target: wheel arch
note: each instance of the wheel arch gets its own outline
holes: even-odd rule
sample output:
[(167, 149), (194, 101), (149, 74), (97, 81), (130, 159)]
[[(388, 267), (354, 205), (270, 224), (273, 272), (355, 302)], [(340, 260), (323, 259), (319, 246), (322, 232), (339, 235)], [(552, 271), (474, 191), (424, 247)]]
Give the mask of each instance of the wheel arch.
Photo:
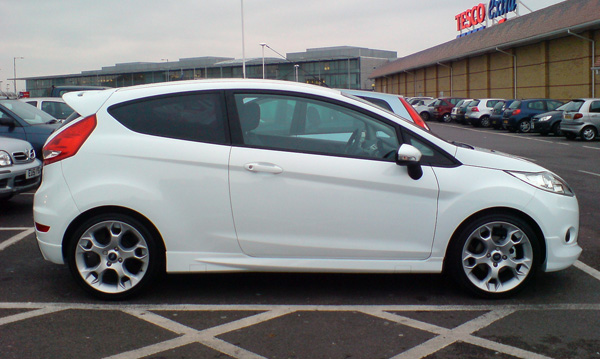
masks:
[(539, 240), (540, 258), (539, 266), (542, 267), (546, 261), (546, 256), (547, 246), (543, 232), (535, 220), (527, 214), (514, 208), (504, 207), (496, 207), (484, 209), (471, 215), (464, 220), (462, 222), (454, 231), (446, 248), (446, 252), (444, 256), (443, 271), (447, 273), (448, 267), (448, 250), (459, 240), (459, 236), (463, 229), (471, 223), (487, 215), (494, 214), (512, 215), (518, 217), (529, 224)]
[(66, 262), (68, 242), (73, 234), (79, 226), (89, 219), (95, 216), (110, 213), (116, 213), (130, 216), (143, 224), (155, 237), (163, 255), (161, 259), (164, 267), (166, 262), (166, 247), (162, 236), (152, 221), (151, 221), (140, 213), (129, 208), (117, 206), (103, 206), (90, 209), (82, 213), (71, 222), (67, 228), (63, 237), (62, 244), (62, 255)]

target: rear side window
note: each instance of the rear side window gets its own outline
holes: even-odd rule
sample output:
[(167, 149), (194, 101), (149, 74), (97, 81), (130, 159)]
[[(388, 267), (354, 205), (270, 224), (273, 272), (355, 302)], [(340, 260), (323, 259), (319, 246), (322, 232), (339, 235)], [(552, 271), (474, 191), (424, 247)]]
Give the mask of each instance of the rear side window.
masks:
[(200, 94), (188, 94), (172, 95), (134, 101), (110, 107), (108, 111), (114, 118), (130, 130), (145, 134), (176, 139), (223, 144), (227, 143), (224, 109), (222, 97), (219, 93), (202, 93)]
[(577, 112), (582, 106), (584, 102), (583, 100), (573, 100), (564, 105), (563, 110), (566, 112)]
[(493, 107), (498, 103), (501, 101), (499, 100), (488, 100), (487, 103), (487, 107)]
[(594, 101), (590, 104), (590, 108), (589, 112), (594, 113), (600, 113), (600, 101)]
[(359, 97), (382, 108), (391, 112), (393, 112), (393, 110), (387, 102), (383, 100), (374, 98), (371, 98), (360, 96)]
[(527, 108), (537, 110), (545, 110), (544, 102), (542, 101), (532, 101), (527, 104)]
[(508, 108), (511, 109), (516, 109), (520, 108), (521, 102), (522, 101), (515, 101), (511, 103)]

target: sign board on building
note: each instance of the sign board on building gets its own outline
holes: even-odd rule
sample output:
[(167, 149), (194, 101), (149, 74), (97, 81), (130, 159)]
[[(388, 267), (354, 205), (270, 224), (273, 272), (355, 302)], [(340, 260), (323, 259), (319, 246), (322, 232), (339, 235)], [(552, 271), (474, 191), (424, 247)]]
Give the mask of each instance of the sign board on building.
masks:
[(518, 7), (518, 0), (490, 0), (487, 6), (483, 3), (481, 3), (456, 15), (455, 18), (457, 25), (457, 30), (461, 33), (456, 37), (461, 37), (482, 30), (489, 26), (489, 20), (500, 23), (505, 22), (509, 13), (512, 12), (516, 12)]

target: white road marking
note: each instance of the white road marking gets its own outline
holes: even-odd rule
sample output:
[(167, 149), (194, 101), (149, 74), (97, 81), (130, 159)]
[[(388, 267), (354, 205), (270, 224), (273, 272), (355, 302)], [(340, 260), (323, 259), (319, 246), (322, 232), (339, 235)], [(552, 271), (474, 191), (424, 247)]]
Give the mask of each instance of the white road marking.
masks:
[(593, 268), (578, 260), (578, 261), (575, 262), (574, 266), (579, 269), (586, 273), (595, 278), (595, 279), (600, 281), (600, 271), (599, 271), (594, 268)]
[(583, 173), (596, 176), (600, 177), (600, 174), (592, 172), (581, 170), (579, 170), (577, 171)]
[(33, 233), (34, 233), (34, 228), (29, 228), (27, 229), (26, 229), (22, 232), (12, 237), (7, 240), (0, 243), (0, 252), (2, 251), (8, 247), (16, 243)]

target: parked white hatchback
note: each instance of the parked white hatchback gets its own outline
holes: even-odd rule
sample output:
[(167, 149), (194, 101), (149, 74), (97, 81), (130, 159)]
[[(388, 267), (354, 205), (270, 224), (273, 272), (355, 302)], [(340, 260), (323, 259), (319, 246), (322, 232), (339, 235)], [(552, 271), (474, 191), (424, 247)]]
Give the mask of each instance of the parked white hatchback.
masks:
[(447, 269), (462, 286), (483, 297), (505, 297), (522, 288), (539, 271), (557, 271), (573, 265), (582, 250), (578, 244), (579, 211), (576, 196), (562, 179), (540, 166), (518, 158), (460, 144), (449, 143), (397, 116), (336, 90), (287, 82), (251, 80), (204, 80), (65, 94), (64, 99), (81, 117), (58, 129), (45, 144), (43, 183), (35, 195), (34, 216), (38, 244), (45, 259), (60, 264), (67, 263), (77, 282), (94, 295), (107, 299), (122, 299), (145, 289), (159, 273), (257, 271), (437, 273)]

